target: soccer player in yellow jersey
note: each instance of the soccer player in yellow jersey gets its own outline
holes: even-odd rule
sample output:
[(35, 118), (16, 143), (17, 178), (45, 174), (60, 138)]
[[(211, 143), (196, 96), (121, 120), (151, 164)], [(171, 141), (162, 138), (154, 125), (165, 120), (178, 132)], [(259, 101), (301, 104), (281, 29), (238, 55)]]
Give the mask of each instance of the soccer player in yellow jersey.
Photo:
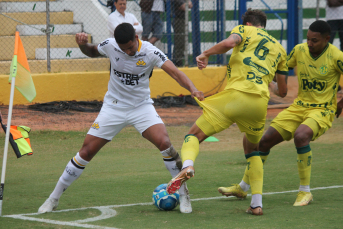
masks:
[[(309, 144), (327, 131), (332, 125), (336, 113), (337, 119), (342, 112), (343, 104), (343, 98), (337, 104), (337, 91), (341, 74), (343, 73), (343, 52), (328, 42), (330, 38), (330, 27), (327, 22), (318, 20), (312, 23), (309, 28), (307, 35), (307, 43), (296, 45), (288, 57), (288, 64), (289, 68), (293, 68), (297, 65), (297, 72), (299, 87), (298, 92), (298, 96), (290, 107), (279, 113), (261, 139), (259, 147), (261, 157), (264, 164), (272, 147), (284, 141), (288, 141), (294, 138), (294, 142), (297, 150), (297, 162), (300, 181), (299, 191), (294, 206), (304, 206), (309, 204), (313, 197), (310, 191), (310, 182), (312, 158), (312, 151)], [(220, 192), (228, 196), (232, 195), (240, 198), (245, 197), (250, 186), (249, 175), (246, 170), (245, 174), (241, 183), (227, 188), (223, 187), (219, 188)]]
[(263, 164), (259, 155), (258, 145), (263, 133), (269, 96), (268, 86), (276, 74), (277, 86), (274, 91), (283, 98), (287, 93), (287, 83), (286, 81), (288, 72), (286, 51), (276, 40), (265, 31), (266, 21), (266, 16), (262, 11), (249, 9), (243, 16), (243, 25), (238, 26), (233, 29), (230, 36), (226, 39), (204, 52), (196, 58), (198, 67), (201, 70), (207, 66), (209, 57), (212, 55), (225, 53), (233, 48), (233, 52), (227, 68), (228, 83), (224, 91), (198, 102), (203, 109), (203, 113), (189, 131), (185, 137), (181, 152), (181, 156), (183, 164), (183, 170), (167, 184), (167, 193), (174, 193), (184, 182), (194, 175), (194, 162), (199, 152), (199, 144), (209, 136), (219, 132), (228, 128), (235, 122), (238, 126), (240, 131), (245, 133), (243, 144), (245, 156), (247, 160), (249, 179), (252, 189), (252, 202), (246, 213), (257, 215), (262, 215)]

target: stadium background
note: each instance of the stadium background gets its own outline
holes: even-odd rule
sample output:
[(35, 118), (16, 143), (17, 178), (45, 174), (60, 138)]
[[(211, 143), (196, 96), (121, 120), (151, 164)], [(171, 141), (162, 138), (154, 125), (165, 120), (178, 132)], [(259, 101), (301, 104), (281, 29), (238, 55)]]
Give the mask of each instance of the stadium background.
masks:
[[(107, 27), (107, 18), (111, 11), (104, 0), (41, 0), (37, 1), (29, 0), (0, 0), (0, 38), (2, 45), (2, 51), (0, 55), (0, 98), (1, 110), (6, 119), (10, 90), (8, 79), (13, 52), (15, 31), (19, 31), (22, 39), (37, 92), (37, 96), (32, 104), (56, 101), (101, 101), (106, 91), (109, 78), (109, 58), (89, 58), (82, 54), (75, 41), (75, 34), (79, 32), (86, 32), (89, 36), (90, 43), (98, 43), (110, 36)], [(305, 42), (307, 30), (310, 24), (317, 19), (325, 19), (326, 0), (249, 0), (218, 0), (214, 1), (206, 0), (196, 1), (192, 0), (193, 6), (186, 17), (188, 22), (183, 25), (186, 31), (183, 35), (186, 47), (182, 69), (200, 90), (204, 91), (206, 96), (213, 94), (223, 89), (226, 83), (226, 65), (232, 52), (211, 57), (209, 67), (202, 71), (198, 70), (195, 66), (195, 56), (229, 36), (231, 29), (240, 23), (241, 14), (245, 12), (247, 8), (260, 9), (267, 13), (268, 19), (266, 30), (284, 46), (288, 53), (298, 43)], [(172, 79), (159, 69), (155, 69), (150, 85), (152, 98), (159, 98), (169, 96), (189, 95), (188, 91), (182, 88)], [(171, 0), (166, 0), (166, 9), (162, 16), (164, 23), (163, 37), (155, 45), (167, 54), (169, 59), (173, 60), (173, 15), (171, 9)], [(24, 117), (28, 114), (37, 114), (27, 108), (29, 104), (20, 93), (15, 92), (14, 105), (21, 105), (15, 107), (14, 114), (25, 113)], [(133, 13), (140, 22), (141, 20), (139, 0), (127, 0), (127, 12)], [(290, 86), (295, 93), (282, 100), (272, 96), (272, 103), (287, 106), (296, 94), (296, 80), (291, 80)], [(339, 47), (338, 34), (332, 44)], [(41, 122), (48, 123), (46, 116), (42, 115)], [(176, 106), (181, 105), (176, 101)]]

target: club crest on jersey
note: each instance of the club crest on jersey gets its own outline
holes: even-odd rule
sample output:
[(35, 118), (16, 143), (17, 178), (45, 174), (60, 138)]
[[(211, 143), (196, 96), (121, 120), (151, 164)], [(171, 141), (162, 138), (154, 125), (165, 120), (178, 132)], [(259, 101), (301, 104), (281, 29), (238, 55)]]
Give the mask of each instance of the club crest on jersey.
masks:
[(139, 59), (136, 64), (137, 67), (142, 67), (146, 65), (146, 63), (142, 60), (144, 59)]
[(100, 127), (98, 122), (94, 122), (91, 127), (92, 128), (98, 130)]
[(328, 69), (327, 65), (323, 64), (319, 69), (319, 73), (323, 75), (326, 75), (328, 71)]

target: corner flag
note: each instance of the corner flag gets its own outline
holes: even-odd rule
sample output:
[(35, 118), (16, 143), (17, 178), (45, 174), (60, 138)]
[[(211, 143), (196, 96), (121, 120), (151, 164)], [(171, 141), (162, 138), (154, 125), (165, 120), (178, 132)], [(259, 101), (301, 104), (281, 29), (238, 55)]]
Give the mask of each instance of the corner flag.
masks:
[[(8, 145), (10, 141), (10, 136), (12, 131), (11, 122), (13, 105), (14, 89), (15, 86), (23, 96), (31, 103), (36, 96), (36, 92), (31, 75), (27, 59), (23, 45), (19, 36), (19, 32), (15, 32), (15, 39), (14, 54), (11, 65), (9, 81), (11, 84), (10, 100), (9, 105), (7, 124), (7, 127), (10, 127), (10, 131), (6, 131), (5, 144), (4, 150), (3, 163), (1, 175), (0, 192), (0, 216), (2, 216), (3, 195), (4, 191), (5, 177), (6, 168), (8, 151)], [(16, 133), (18, 138), (16, 139), (21, 139), (21, 136), (26, 135), (29, 131), (29, 129), (21, 127), (19, 131)], [(23, 152), (29, 150), (28, 148), (21, 152)], [(15, 130), (18, 130), (17, 126)], [(20, 130), (23, 130), (22, 134)], [(21, 153), (17, 157), (23, 154)], [(22, 141), (22, 143), (26, 143)]]
[(30, 70), (25, 52), (22, 42), (19, 35), (19, 34), (18, 30), (15, 34), (15, 40), (14, 55), (12, 60), (10, 72), (9, 83), (12, 83), (12, 78), (16, 76), (15, 85), (15, 86), (20, 93), (31, 103), (36, 96), (36, 92), (34, 84), (32, 79)]

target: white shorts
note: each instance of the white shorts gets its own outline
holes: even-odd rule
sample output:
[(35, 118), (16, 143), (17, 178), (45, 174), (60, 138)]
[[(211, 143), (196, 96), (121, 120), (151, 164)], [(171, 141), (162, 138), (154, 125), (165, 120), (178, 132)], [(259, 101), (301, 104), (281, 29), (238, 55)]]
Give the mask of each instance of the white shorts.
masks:
[(133, 107), (128, 108), (118, 107), (114, 105), (109, 105), (104, 103), (99, 114), (89, 130), (88, 134), (111, 141), (125, 126), (130, 125), (134, 126), (137, 131), (141, 134), (147, 129), (152, 126), (156, 124), (163, 124), (163, 121), (157, 113), (153, 105), (149, 103), (150, 104), (144, 104), (137, 107)]

